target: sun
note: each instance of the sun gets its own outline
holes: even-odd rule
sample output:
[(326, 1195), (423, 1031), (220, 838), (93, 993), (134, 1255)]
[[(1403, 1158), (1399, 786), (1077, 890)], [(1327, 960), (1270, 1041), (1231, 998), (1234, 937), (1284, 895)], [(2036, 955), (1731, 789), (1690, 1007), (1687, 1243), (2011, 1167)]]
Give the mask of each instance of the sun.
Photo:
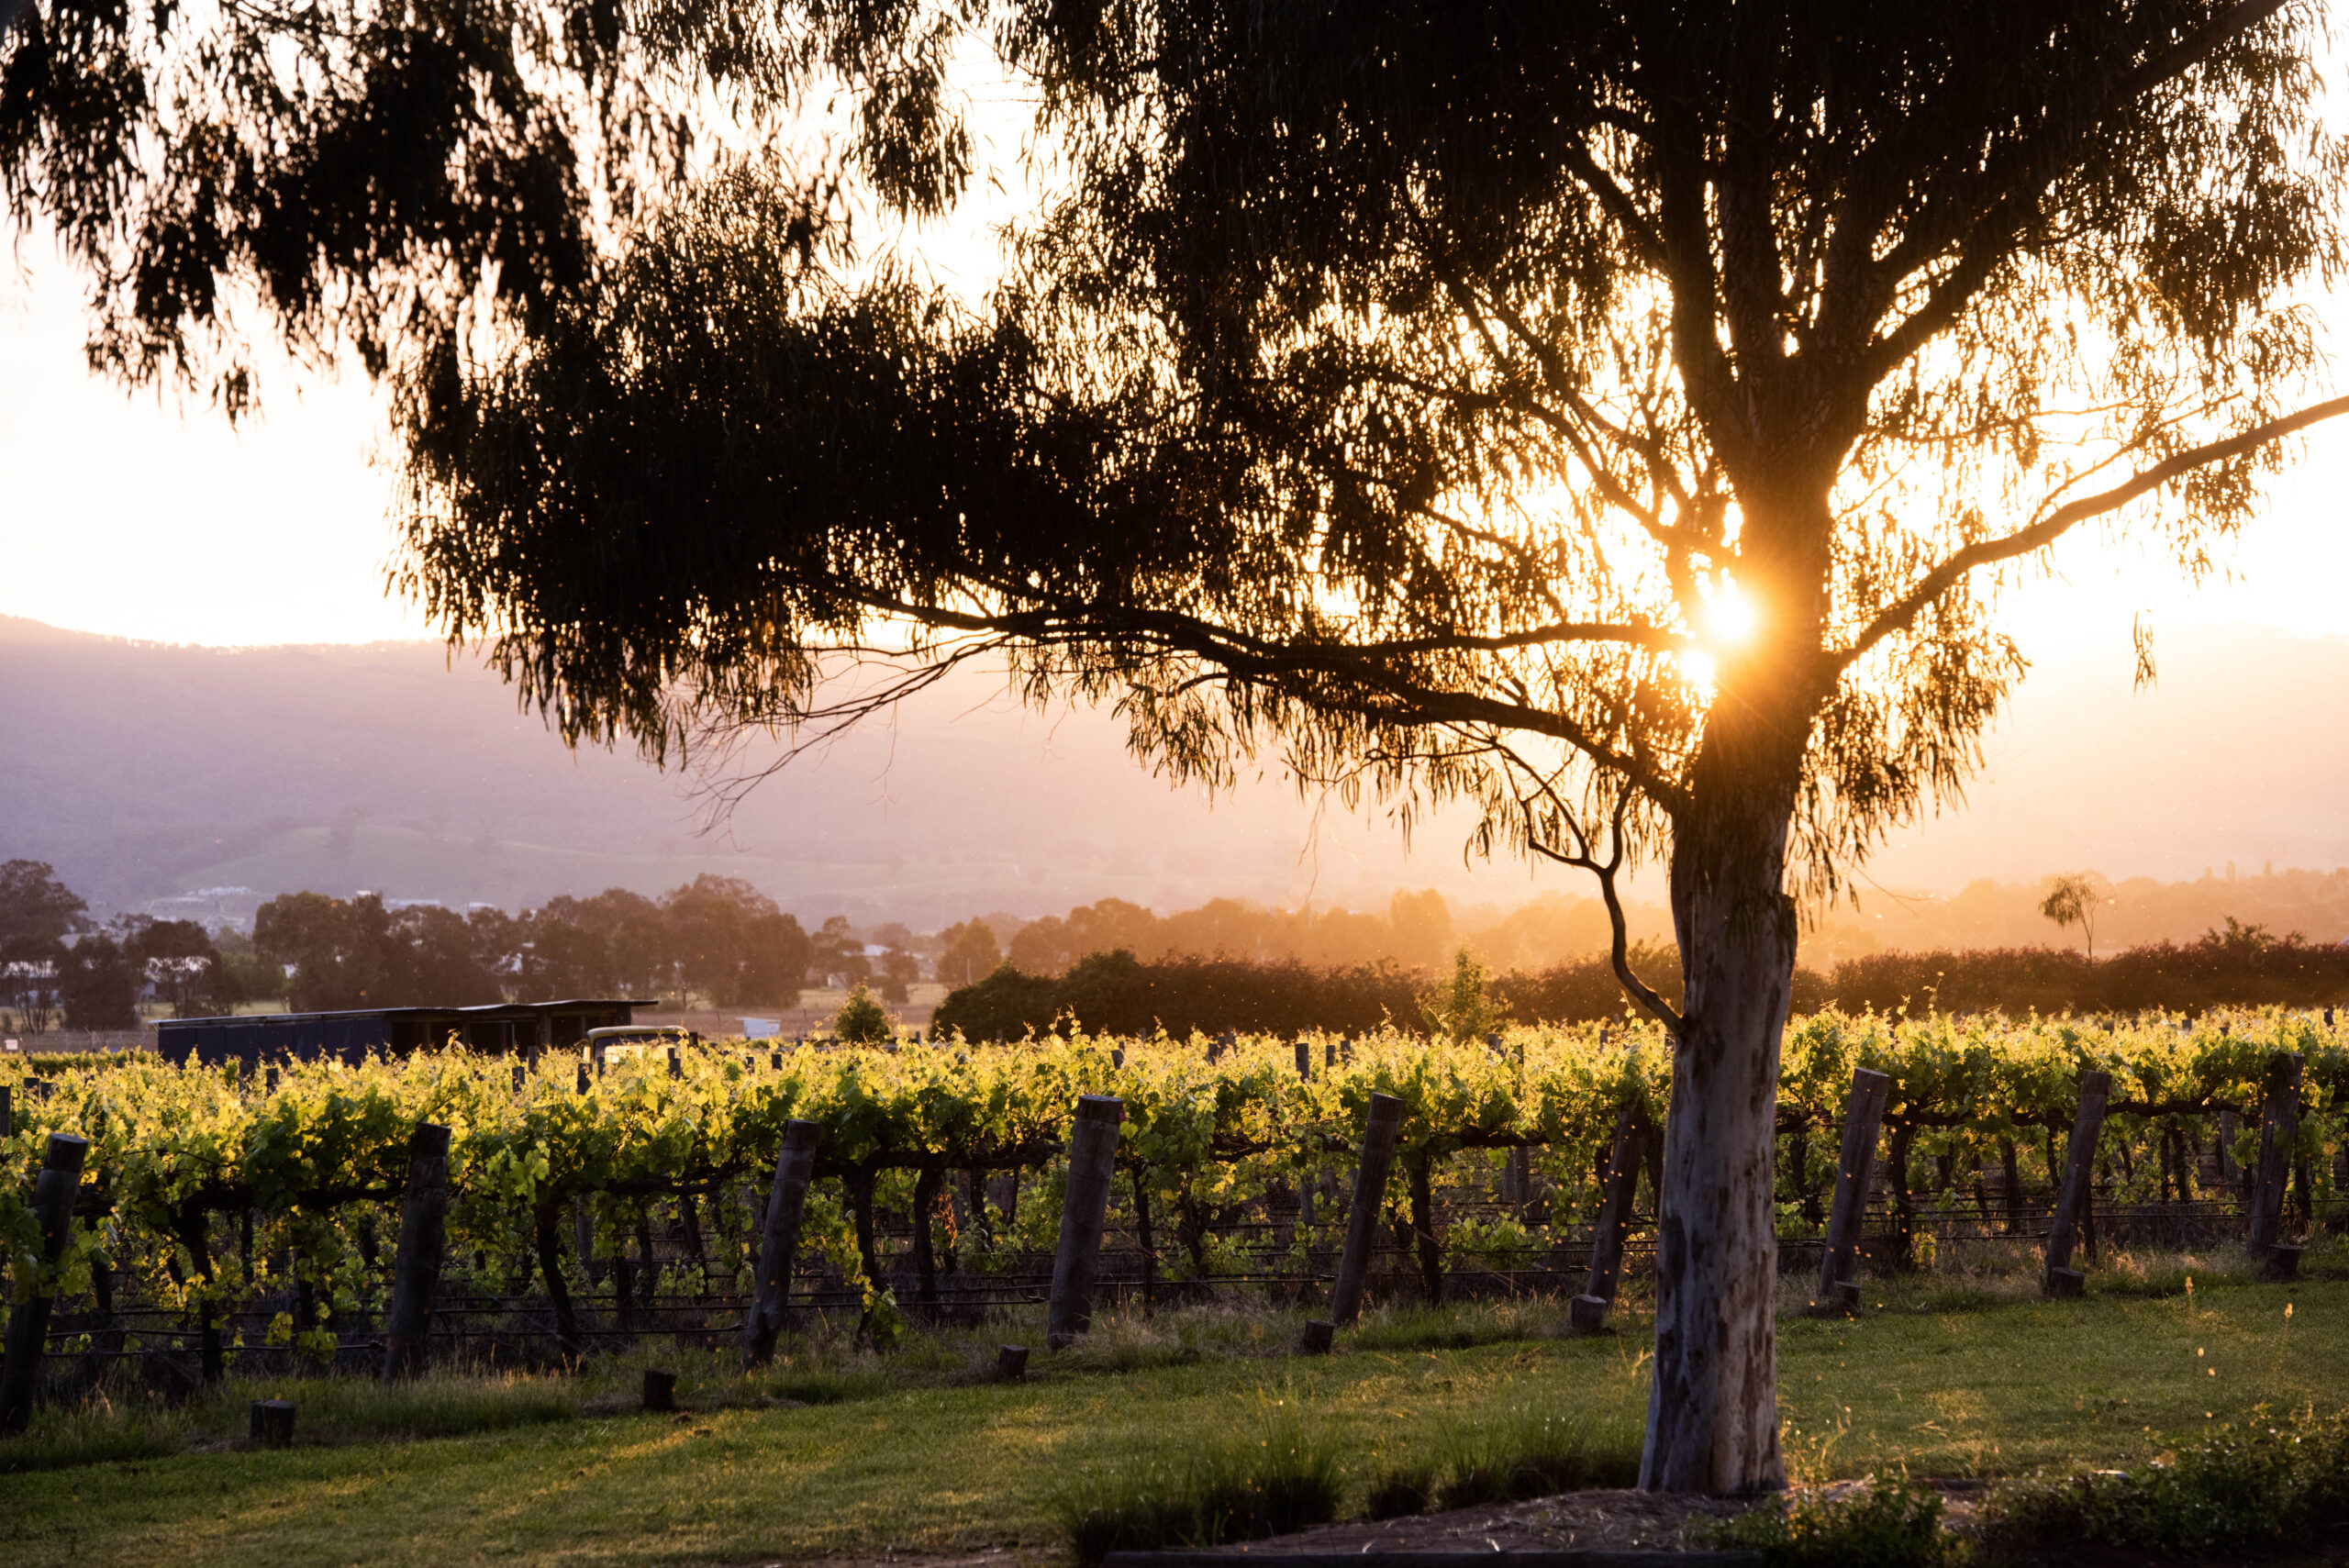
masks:
[(1723, 577), (1707, 597), (1702, 618), (1701, 639), (1709, 647), (1720, 651), (1738, 647), (1751, 640), (1759, 628), (1760, 617), (1757, 606), (1734, 582)]

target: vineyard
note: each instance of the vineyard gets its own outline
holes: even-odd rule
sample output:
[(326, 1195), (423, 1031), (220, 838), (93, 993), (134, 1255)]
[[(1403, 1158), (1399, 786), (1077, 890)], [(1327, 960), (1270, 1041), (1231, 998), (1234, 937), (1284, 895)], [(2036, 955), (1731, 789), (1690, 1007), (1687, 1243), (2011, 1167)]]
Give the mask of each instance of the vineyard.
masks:
[[(138, 1055), (0, 1067), (7, 1120), (0, 1209), (14, 1300), (53, 1290), (43, 1375), (53, 1395), (128, 1361), (165, 1390), (219, 1379), (229, 1366), (381, 1365), (420, 1130), (447, 1129), (445, 1235), (409, 1352), (542, 1365), (656, 1334), (707, 1343), (740, 1332), (785, 1123), (813, 1124), (813, 1153), (785, 1311), (825, 1314), (885, 1348), (913, 1324), (1043, 1300), (1052, 1276), (1075, 1106), (1085, 1095), (1121, 1101), (1097, 1294), (1153, 1307), (1241, 1293), (1308, 1305), (1329, 1298), (1374, 1093), (1401, 1103), (1365, 1287), (1374, 1299), (1582, 1291), (1611, 1196), (1632, 1273), (1653, 1226), (1653, 1177), (1670, 1063), (1661, 1031), (1619, 1022), (1447, 1040), (1386, 1031), (1357, 1038), (1057, 1040), (1008, 1045), (757, 1051), (740, 1042), (596, 1062), (552, 1052), (532, 1062), (451, 1051), (395, 1061), (183, 1070)], [(1782, 1267), (1816, 1269), (1827, 1229), (1855, 1069), (1887, 1075), (1860, 1250), (1876, 1271), (1927, 1267), (1954, 1248), (2042, 1246), (2069, 1164), (2082, 1169), (2081, 1240), (2203, 1244), (2241, 1237), (2280, 1053), (2299, 1074), (2277, 1164), (2279, 1236), (2349, 1221), (2349, 1143), (2343, 1124), (2349, 1051), (2328, 1018), (2276, 1012), (2091, 1021), (1810, 1017), (1785, 1040), (1777, 1167)], [(36, 1182), (53, 1132), (88, 1140), (67, 1224), (47, 1264)], [(2092, 1159), (2072, 1159), (2084, 1073), (2110, 1076)]]

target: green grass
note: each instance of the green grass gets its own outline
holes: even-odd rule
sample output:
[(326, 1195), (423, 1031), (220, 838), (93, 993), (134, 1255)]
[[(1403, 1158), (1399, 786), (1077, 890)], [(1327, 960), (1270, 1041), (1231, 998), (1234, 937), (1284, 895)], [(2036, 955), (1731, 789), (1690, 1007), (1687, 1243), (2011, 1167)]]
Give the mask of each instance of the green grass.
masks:
[(1538, 1393), (1520, 1402), (1481, 1411), (1468, 1425), (1451, 1433), (1442, 1460), (1442, 1478), (1431, 1499), (1438, 1510), (1508, 1503), (1575, 1490), (1631, 1486), (1638, 1479), (1642, 1429), (1632, 1412), (1616, 1408), (1598, 1413), (1564, 1404)]
[[(875, 1358), (838, 1339), (793, 1342), (788, 1364), (746, 1378), (720, 1353), (649, 1352), (603, 1362), (584, 1379), (448, 1380), (445, 1394), (384, 1396), (364, 1384), (239, 1384), (175, 1420), (187, 1452), (10, 1473), (16, 1445), (0, 1447), (0, 1556), (23, 1564), (429, 1562), (495, 1557), (565, 1562), (744, 1562), (1004, 1544), (1062, 1551), (1066, 1497), (1090, 1478), (1168, 1468), (1231, 1440), (1274, 1399), (1338, 1460), (1342, 1513), (1363, 1512), (1379, 1478), (1416, 1473), (1432, 1488), (1480, 1444), (1497, 1456), (1512, 1425), (1568, 1414), (1586, 1453), (1619, 1453), (1644, 1414), (1645, 1318), (1627, 1311), (1620, 1338), (1570, 1341), (1550, 1337), (1543, 1307), (1463, 1309), (1458, 1333), (1424, 1316), (1375, 1317), (1332, 1358), (1288, 1358), (1303, 1316), (1222, 1309), (1107, 1319), (1081, 1352), (1035, 1357), (1028, 1383), (1007, 1385), (986, 1374), (996, 1340), (1041, 1341), (1025, 1318)], [(2175, 1294), (2132, 1284), (2064, 1304), (2041, 1304), (1996, 1279), (1872, 1293), (1859, 1320), (1780, 1318), (1782, 1412), (1797, 1479), (1817, 1481), (1887, 1472), (1930, 1476), (2126, 1469), (2191, 1444), (2258, 1408), (2332, 1410), (2349, 1397), (2349, 1284), (2267, 1285), (2224, 1279), (2180, 1267)], [(240, 1451), (243, 1400), (280, 1393), (295, 1399), (306, 1445), (277, 1453)], [(685, 1414), (651, 1417), (629, 1407), (644, 1364), (678, 1370)], [(84, 1441), (158, 1418), (134, 1409), (114, 1421), (82, 1416)], [(62, 1440), (61, 1416), (46, 1414), (28, 1444)], [(468, 1430), (468, 1435), (378, 1441), (373, 1433)]]
[(1789, 1463), (1805, 1479), (1846, 1479), (1904, 1464), (1913, 1474), (1999, 1476), (2054, 1467), (2109, 1467), (2153, 1455), (2263, 1404), (2278, 1409), (2349, 1403), (2349, 1284), (2266, 1285), (2195, 1272), (2196, 1290), (2165, 1296), (2117, 1288), (2068, 1303), (1989, 1296), (1953, 1308), (1943, 1286), (1870, 1294), (1861, 1320), (1780, 1318), (1780, 1410)]
[(1080, 1471), (1053, 1499), (1052, 1510), (1080, 1564), (1097, 1564), (1109, 1551), (1210, 1547), (1291, 1532), (1335, 1519), (1344, 1491), (1341, 1462), (1327, 1426), (1308, 1423), (1294, 1398), (1258, 1396), (1252, 1421), (1181, 1454), (1160, 1451), (1124, 1465), (1091, 1466)]

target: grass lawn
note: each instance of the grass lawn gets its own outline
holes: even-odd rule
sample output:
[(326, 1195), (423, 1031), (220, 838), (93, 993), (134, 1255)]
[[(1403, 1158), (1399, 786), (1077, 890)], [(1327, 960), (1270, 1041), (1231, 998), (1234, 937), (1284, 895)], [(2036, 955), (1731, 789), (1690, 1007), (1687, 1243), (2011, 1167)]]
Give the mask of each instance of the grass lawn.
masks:
[[(1377, 1318), (1326, 1361), (1278, 1357), (1297, 1321), (1270, 1313), (1182, 1312), (1106, 1323), (1084, 1351), (1052, 1360), (1021, 1386), (982, 1381), (963, 1367), (1023, 1324), (874, 1362), (818, 1342), (761, 1383), (727, 1371), (724, 1357), (669, 1354), (615, 1363), (547, 1408), (549, 1379), (510, 1385), (513, 1398), (539, 1401), (534, 1424), (462, 1436), (245, 1452), (227, 1449), (0, 1475), (0, 1556), (14, 1564), (170, 1562), (175, 1566), (512, 1560), (584, 1562), (750, 1562), (1006, 1545), (1057, 1550), (1052, 1498), (1090, 1468), (1143, 1462), (1251, 1429), (1279, 1400), (1337, 1440), (1354, 1506), (1382, 1469), (1440, 1452), (1495, 1417), (1534, 1405), (1575, 1409), (1605, 1442), (1635, 1446), (1645, 1398), (1643, 1322), (1607, 1340), (1556, 1340), (1552, 1308), (1498, 1307)], [(2145, 1459), (2268, 1407), (2349, 1404), (2349, 1284), (2260, 1284), (2198, 1276), (2190, 1296), (2176, 1280), (2124, 1281), (2083, 1301), (2043, 1305), (2017, 1292), (1926, 1284), (1873, 1295), (1861, 1320), (1781, 1319), (1781, 1408), (1796, 1478), (1808, 1483), (1901, 1467), (1920, 1477), (2105, 1468)], [(597, 1414), (646, 1361), (680, 1369), (686, 1415)], [(316, 1385), (285, 1389), (311, 1421), (347, 1395)], [(829, 1401), (784, 1407), (755, 1403), (796, 1392)], [(233, 1387), (232, 1401), (279, 1392), (256, 1382)]]

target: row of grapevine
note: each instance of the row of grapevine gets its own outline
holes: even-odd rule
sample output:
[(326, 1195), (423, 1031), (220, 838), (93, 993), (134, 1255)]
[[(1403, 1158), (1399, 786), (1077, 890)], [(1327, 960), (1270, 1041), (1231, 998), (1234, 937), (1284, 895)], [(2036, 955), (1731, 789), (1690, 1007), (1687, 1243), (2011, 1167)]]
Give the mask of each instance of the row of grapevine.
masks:
[[(260, 1074), (128, 1058), (31, 1075), (0, 1066), (12, 1114), (0, 1151), (0, 1234), (13, 1290), (40, 1273), (68, 1305), (148, 1312), (195, 1326), (214, 1371), (230, 1316), (298, 1289), (305, 1308), (279, 1313), (269, 1336), (330, 1351), (337, 1329), (380, 1315), (412, 1131), (422, 1122), (451, 1128), (448, 1239), (456, 1288), (507, 1296), (530, 1287), (564, 1304), (596, 1286), (595, 1258), (623, 1258), (655, 1214), (681, 1216), (694, 1240), (672, 1287), (733, 1297), (785, 1121), (805, 1118), (821, 1129), (802, 1262), (877, 1296), (885, 1284), (876, 1216), (910, 1224), (932, 1274), (931, 1226), (947, 1225), (955, 1269), (1006, 1272), (1051, 1245), (1056, 1162), (1079, 1095), (1113, 1094), (1124, 1103), (1114, 1225), (1140, 1239), (1157, 1279), (1249, 1273), (1234, 1234), (1264, 1235), (1276, 1207), (1297, 1273), (1309, 1280), (1331, 1230), (1297, 1209), (1298, 1195), (1340, 1194), (1371, 1093), (1398, 1096), (1405, 1109), (1390, 1198), (1439, 1271), (1446, 1258), (1520, 1265), (1588, 1235), (1619, 1113), (1660, 1125), (1668, 1106), (1669, 1044), (1658, 1029), (1617, 1025), (1512, 1029), (1484, 1040), (1449, 1041), (1390, 1032), (1345, 1040), (1050, 1039), (1014, 1045), (770, 1051), (738, 1042), (616, 1062), (593, 1074), (569, 1054), (522, 1063), (452, 1051), (361, 1065), (285, 1063)], [(1884, 1124), (1885, 1201), (1904, 1233), (1919, 1202), (1988, 1173), (2016, 1203), (2053, 1187), (2082, 1070), (2108, 1070), (2115, 1082), (2100, 1153), (2106, 1203), (2195, 1202), (2204, 1177), (2253, 1158), (2262, 1076), (2277, 1051), (2306, 1061), (2297, 1164), (2303, 1214), (2337, 1195), (2349, 1050), (2328, 1020), (2275, 1013), (2103, 1021), (1810, 1017), (1787, 1031), (1781, 1076), (1779, 1177), (1782, 1235), (1817, 1236), (1851, 1072), (1865, 1065), (1891, 1075)], [(75, 1133), (90, 1142), (70, 1240), (46, 1271), (30, 1194), (47, 1135)]]

